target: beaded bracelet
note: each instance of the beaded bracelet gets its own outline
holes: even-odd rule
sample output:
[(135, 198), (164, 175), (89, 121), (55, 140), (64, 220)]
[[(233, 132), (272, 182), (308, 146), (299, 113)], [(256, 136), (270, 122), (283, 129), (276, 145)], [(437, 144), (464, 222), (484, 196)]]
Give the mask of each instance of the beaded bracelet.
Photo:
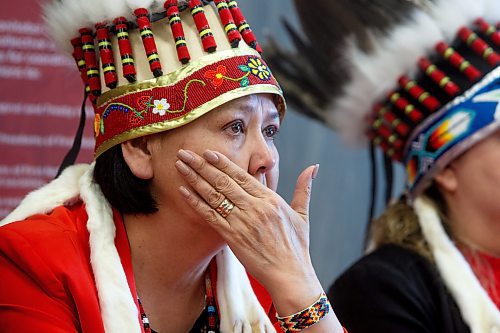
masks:
[(323, 292), (318, 299), (312, 305), (307, 308), (289, 316), (282, 317), (278, 316), (277, 317), (281, 327), (285, 333), (294, 332), (299, 332), (316, 324), (329, 313), (331, 305), (325, 293)]

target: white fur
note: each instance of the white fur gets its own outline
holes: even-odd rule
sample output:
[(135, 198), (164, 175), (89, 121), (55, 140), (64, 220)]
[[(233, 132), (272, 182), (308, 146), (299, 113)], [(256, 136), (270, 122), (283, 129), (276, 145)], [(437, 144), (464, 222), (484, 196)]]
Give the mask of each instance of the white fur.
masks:
[(114, 243), (115, 235), (115, 227), (111, 207), (105, 198), (97, 184), (92, 181), (93, 169), (93, 164), (80, 179), (81, 197), (86, 206), (88, 217), (87, 228), (89, 232), (90, 254), (90, 259), (95, 278), (103, 323), (106, 332), (140, 333), (141, 329), (138, 319), (138, 311), (128, 285), (125, 273), (121, 264), (120, 258)]
[[(218, 278), (217, 285), (219, 308), (221, 314), (220, 327), (221, 333), (230, 333), (275, 332), (274, 328), (252, 289), (247, 275), (244, 268), (228, 247), (226, 247), (217, 256)], [(227, 314), (222, 317), (222, 313)]]
[[(371, 38), (375, 46), (373, 51), (368, 54), (362, 52), (352, 39), (347, 39), (345, 56), (341, 63), (345, 64), (349, 75), (348, 82), (344, 86), (342, 95), (333, 101), (326, 112), (325, 119), (328, 125), (339, 130), (340, 134), (348, 143), (357, 144), (366, 142), (365, 132), (368, 124), (367, 120), (371, 114), (373, 105), (384, 100), (388, 92), (397, 87), (397, 79), (404, 74), (411, 76), (417, 68), (417, 62), (420, 57), (429, 54), (438, 41), (444, 40), (450, 42), (455, 36), (459, 28), (464, 25), (469, 25), (478, 17), (486, 17), (492, 22), (500, 22), (500, 0), (440, 0), (432, 4), (428, 1), (429, 7), (425, 10), (415, 10), (410, 19), (396, 27), (387, 35), (372, 33)], [(336, 61), (334, 66), (338, 66), (340, 62)]]
[(45, 214), (50, 212), (55, 208), (59, 206), (69, 204), (74, 201), (78, 200), (80, 191), (78, 179), (88, 170), (89, 166), (84, 164), (80, 164), (65, 169), (60, 176), (45, 186), (31, 192), (21, 201), (20, 205), (13, 210), (10, 214), (0, 221), (0, 226), (16, 221), (23, 220), (30, 216), (37, 214)]
[(495, 332), (500, 330), (500, 312), (482, 287), (465, 259), (446, 234), (436, 211), (432, 205), (420, 197), (415, 200), (414, 206), (425, 238), (429, 244), (436, 262), (438, 270), (444, 282), (457, 304), (464, 320), (468, 325), (472, 333), (476, 333)]
[[(1, 221), (0, 226), (16, 221), (23, 220), (32, 215), (48, 213), (58, 206), (72, 203), (80, 198), (85, 204), (88, 217), (87, 227), (89, 234), (91, 265), (95, 277), (103, 323), (107, 333), (140, 333), (141, 329), (137, 310), (114, 242), (115, 236), (115, 228), (111, 207), (103, 195), (98, 185), (92, 181), (93, 165), (76, 165), (67, 168), (57, 179), (28, 195), (14, 211)], [(216, 256), (218, 270), (217, 299), (220, 307), (221, 333), (249, 333), (254, 332), (269, 333), (275, 330), (252, 289), (247, 275), (242, 265), (227, 247)]]

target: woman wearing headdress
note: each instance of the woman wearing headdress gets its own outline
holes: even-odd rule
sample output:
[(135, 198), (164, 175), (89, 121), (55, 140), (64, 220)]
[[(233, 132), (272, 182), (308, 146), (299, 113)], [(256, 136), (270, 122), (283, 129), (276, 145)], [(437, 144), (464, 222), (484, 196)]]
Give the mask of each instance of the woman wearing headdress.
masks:
[(45, 9), (45, 15), (59, 44), (70, 46), (85, 86), (85, 97), (90, 99), (95, 109), (96, 158), (93, 164), (68, 166), (57, 179), (28, 195), (19, 206), (0, 223), (0, 327), (2, 332), (275, 332), (338, 332), (342, 331), (316, 276), (309, 257), (308, 212), (310, 188), (319, 166), (310, 166), (299, 176), (295, 196), (290, 206), (274, 192), (277, 185), (279, 156), (273, 141), (286, 111), (281, 89), (259, 53), (260, 48), (235, 1), (169, 1), (64, 0), (51, 2)]
[(500, 332), (500, 78), (500, 2), (448, 0), (422, 1), (306, 1), (296, 0), (298, 13), (308, 41), (292, 33), (299, 53), (283, 62), (284, 53), (279, 61), (270, 61), (289, 101), (307, 114), (336, 129), (349, 141), (363, 141), (383, 150), (390, 179), (391, 161), (402, 163), (407, 170), (405, 195), (388, 206), (380, 218), (372, 223), (366, 255), (337, 279), (329, 293), (339, 318), (350, 332)]

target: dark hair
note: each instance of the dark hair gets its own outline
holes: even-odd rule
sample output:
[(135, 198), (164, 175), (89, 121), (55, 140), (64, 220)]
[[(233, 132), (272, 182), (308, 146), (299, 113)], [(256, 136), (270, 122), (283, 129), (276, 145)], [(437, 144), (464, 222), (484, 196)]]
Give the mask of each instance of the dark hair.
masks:
[(111, 205), (123, 214), (148, 214), (156, 212), (158, 210), (156, 202), (152, 196), (150, 190), (150, 185), (151, 181), (138, 178), (131, 171), (124, 159), (121, 147), (121, 145), (116, 145), (105, 152), (96, 159), (93, 179), (100, 187), (105, 197)]

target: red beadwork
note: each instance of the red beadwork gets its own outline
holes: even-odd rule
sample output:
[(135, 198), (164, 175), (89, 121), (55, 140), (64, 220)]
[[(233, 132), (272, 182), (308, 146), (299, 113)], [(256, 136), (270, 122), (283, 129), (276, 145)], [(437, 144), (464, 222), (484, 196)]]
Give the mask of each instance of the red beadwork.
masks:
[(203, 45), (204, 51), (211, 53), (215, 52), (217, 46), (204, 12), (204, 10), (200, 0), (189, 0), (189, 6)]
[(390, 94), (389, 99), (393, 105), (395, 105), (397, 109), (403, 111), (406, 116), (414, 123), (418, 123), (422, 120), (423, 116), (422, 112), (420, 111), (406, 99), (403, 97), (398, 93), (394, 93)]
[(190, 55), (187, 46), (184, 32), (183, 28), (182, 23), (177, 5), (177, 0), (167, 0), (164, 5), (164, 6), (167, 11), (167, 15), (171, 29), (173, 37), (175, 41), (176, 49), (179, 61), (183, 64), (188, 63), (190, 59)]
[(156, 45), (149, 18), (149, 14), (147, 9), (143, 8), (139, 8), (133, 11), (136, 16), (136, 21), (139, 28), (141, 37), (143, 42), (144, 49), (146, 53), (149, 63), (151, 72), (153, 73), (154, 77), (158, 77), (163, 75), (160, 60), (158, 54)]
[(440, 70), (426, 58), (421, 58), (419, 61), (419, 66), (425, 73), (428, 76), (446, 92), (450, 96), (456, 96), (460, 92), (460, 88), (448, 77)]
[(134, 63), (134, 59), (128, 32), (127, 21), (125, 17), (119, 17), (114, 20), (116, 36), (117, 36), (121, 59), (123, 72), (124, 76), (128, 81), (132, 83), (136, 81), (136, 71)]
[(91, 93), (96, 96), (99, 96), (101, 92), (101, 87), (96, 55), (93, 35), (91, 29), (83, 28), (79, 30), (81, 37), (82, 45), (86, 68), (86, 73), (87, 79)]
[(260, 53), (263, 52), (253, 33), (250, 27), (238, 6), (236, 1), (231, 0), (227, 3), (230, 10), (235, 23), (245, 42)]
[(482, 18), (478, 18), (475, 22), (476, 26), (477, 25), (481, 32), (488, 36), (497, 46), (500, 46), (500, 31), (497, 31), (495, 27), (487, 22), (483, 19)]
[(400, 151), (396, 149), (388, 142), (382, 139), (382, 140), (379, 141), (378, 144), (386, 155), (392, 159), (398, 161), (399, 161), (402, 159), (398, 156), (402, 156), (401, 155)]
[(81, 76), (81, 78), (87, 90), (88, 88), (89, 90), (86, 73), (86, 68), (85, 64), (84, 55), (82, 47), (81, 39), (80, 37), (76, 37), (71, 40), (71, 43), (73, 47), (73, 51), (72, 55), (76, 62)]
[(458, 32), (458, 36), (471, 47), (473, 51), (480, 55), (492, 66), (496, 66), (500, 61), (500, 55), (495, 52), (487, 43), (478, 36), (473, 31), (466, 27), (462, 27)]
[(386, 112), (383, 114), (383, 118), (395, 129), (398, 134), (404, 137), (406, 137), (410, 130), (409, 126), (405, 123), (399, 118), (394, 115), (394, 113), (390, 112)]
[(109, 31), (107, 27), (103, 23), (99, 23), (95, 25), (96, 29), (96, 34), (101, 61), (103, 73), (104, 73), (104, 80), (107, 87), (111, 89), (116, 88), (118, 79), (117, 77), (111, 43)]
[(458, 69), (467, 76), (470, 81), (474, 82), (478, 80), (481, 76), (481, 72), (467, 61), (457, 52), (447, 44), (444, 42), (439, 42), (436, 46), (436, 50), (451, 64)]
[(438, 109), (441, 105), (438, 99), (431, 95), (427, 92), (414, 81), (409, 79), (409, 77), (402, 75), (398, 81), (401, 87), (411, 95), (414, 99), (419, 101), (426, 109), (432, 112)]
[(235, 24), (231, 13), (225, 0), (214, 0), (215, 5), (216, 4), (221, 20), (227, 35), (230, 43), (233, 48), (237, 47), (241, 39), (241, 35), (238, 30)]

